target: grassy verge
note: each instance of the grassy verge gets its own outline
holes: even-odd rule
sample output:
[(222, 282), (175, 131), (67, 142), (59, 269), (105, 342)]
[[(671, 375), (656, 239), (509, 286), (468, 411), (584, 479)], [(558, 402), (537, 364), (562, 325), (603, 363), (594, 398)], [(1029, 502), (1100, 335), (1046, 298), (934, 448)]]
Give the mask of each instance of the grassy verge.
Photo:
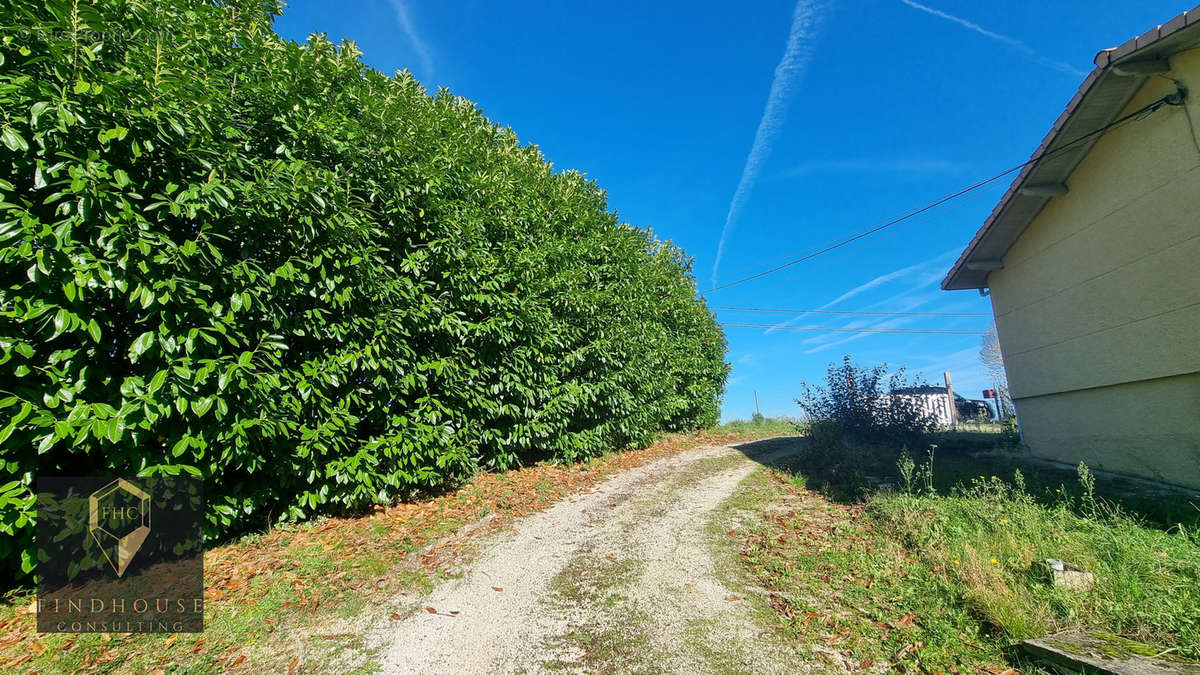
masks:
[[(282, 526), (205, 552), (206, 629), (203, 634), (36, 634), (31, 591), (11, 591), (0, 602), (0, 670), (20, 669), (53, 672), (145, 672), (183, 670), (195, 673), (262, 670), (343, 671), (338, 655), (349, 653), (348, 661), (362, 661), (360, 627), (375, 612), (384, 616), (399, 609), (397, 595), (423, 593), (470, 559), (474, 537), (503, 527), (512, 519), (546, 508), (566, 495), (594, 485), (616, 473), (692, 447), (754, 440), (793, 431), (790, 425), (769, 420), (759, 423), (737, 423), (692, 434), (673, 434), (643, 450), (607, 454), (575, 465), (543, 463), (500, 474), (481, 474), (468, 483), (435, 497), (397, 504), (354, 518), (325, 518), (308, 523)], [(462, 528), (491, 515), (482, 528)]]
[[(758, 523), (739, 535), (743, 565), (753, 582), (767, 589), (766, 598), (784, 635), (835, 655), (852, 668), (881, 663), (946, 672), (1021, 664), (1011, 645), (1022, 639), (1075, 627), (1103, 631), (1151, 644), (1156, 651), (1200, 660), (1200, 541), (1194, 521), (1166, 526), (1139, 516), (1097, 496), (1103, 493), (1089, 474), (1072, 489), (1057, 480), (1064, 476), (1009, 471), (1005, 480), (992, 474), (1020, 460), (995, 448), (972, 447), (971, 453), (936, 452), (934, 462), (911, 467), (907, 482), (896, 466), (897, 452), (857, 448), (852, 461), (824, 463), (833, 450), (819, 447), (792, 465), (775, 467), (770, 474), (776, 495)], [(1054, 585), (1042, 561), (1059, 558), (1095, 575), (1095, 589), (1081, 592)], [(803, 488), (804, 484), (821, 486), (821, 492)]]
[[(846, 444), (837, 439), (816, 439), (804, 462), (804, 473), (816, 489), (840, 501), (856, 502), (865, 500), (883, 489), (900, 488), (902, 481), (897, 460), (907, 452), (916, 462), (927, 462), (933, 452), (933, 488), (944, 494), (977, 478), (1003, 477), (1010, 480), (1017, 472), (1023, 473), (1024, 489), (1042, 503), (1052, 504), (1064, 501), (1078, 505), (1083, 496), (1076, 468), (1035, 461), (1018, 448), (1014, 437), (996, 428), (979, 431), (944, 431), (931, 434), (924, 445), (910, 449), (876, 444)], [(1187, 529), (1200, 529), (1200, 499), (1193, 493), (1148, 488), (1143, 482), (1110, 474), (1096, 476), (1095, 491), (1113, 505), (1152, 526), (1165, 528), (1182, 526)]]
[(779, 436), (789, 436), (797, 434), (798, 421), (785, 418), (763, 418), (755, 420), (731, 420), (717, 428), (723, 433), (743, 436), (748, 440), (758, 439)]

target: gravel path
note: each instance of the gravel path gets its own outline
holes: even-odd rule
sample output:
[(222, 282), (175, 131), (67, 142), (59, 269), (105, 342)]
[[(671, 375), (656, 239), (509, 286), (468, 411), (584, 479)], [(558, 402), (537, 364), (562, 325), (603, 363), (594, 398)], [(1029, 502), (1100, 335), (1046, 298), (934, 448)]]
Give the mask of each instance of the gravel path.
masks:
[(483, 544), (483, 550), (465, 574), (434, 589), (404, 619), (373, 627), (370, 636), (383, 672), (509, 673), (554, 670), (637, 672), (791, 672), (809, 670), (800, 655), (777, 643), (755, 623), (752, 607), (722, 581), (720, 555), (714, 556), (714, 535), (729, 527), (718, 509), (744, 479), (764, 463), (799, 451), (801, 439), (781, 438), (735, 447), (705, 447), (688, 451), (628, 471), (516, 524), (512, 529)]

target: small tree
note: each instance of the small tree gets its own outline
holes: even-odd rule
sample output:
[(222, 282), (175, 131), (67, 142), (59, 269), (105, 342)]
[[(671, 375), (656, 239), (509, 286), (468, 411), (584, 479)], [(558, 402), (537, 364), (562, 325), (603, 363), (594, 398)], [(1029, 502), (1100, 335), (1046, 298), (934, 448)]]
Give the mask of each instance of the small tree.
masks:
[(903, 367), (888, 377), (886, 364), (873, 367), (858, 366), (847, 354), (840, 365), (831, 363), (827, 372), (825, 386), (812, 386), (807, 383), (801, 382), (802, 393), (796, 400), (810, 421), (827, 427), (845, 437), (866, 441), (914, 444), (935, 427), (936, 419), (932, 414), (925, 411), (916, 397), (898, 392), (920, 383), (909, 382)]
[(994, 322), (983, 335), (980, 351), (980, 359), (996, 387), (996, 403), (998, 415), (1002, 420), (1015, 416), (1015, 410), (1008, 387), (1003, 357), (1000, 347), (996, 327)]

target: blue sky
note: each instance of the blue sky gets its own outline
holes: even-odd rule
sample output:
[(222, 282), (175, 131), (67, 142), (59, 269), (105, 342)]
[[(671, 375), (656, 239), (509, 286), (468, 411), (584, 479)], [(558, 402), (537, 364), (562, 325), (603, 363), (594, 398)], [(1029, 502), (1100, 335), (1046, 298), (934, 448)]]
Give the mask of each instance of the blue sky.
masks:
[[(1190, 5), (1154, 0), (1038, 2), (899, 0), (824, 2), (765, 0), (743, 3), (610, 0), (604, 3), (455, 0), (294, 0), (275, 28), (282, 36), (302, 42), (313, 31), (356, 41), (369, 65), (387, 73), (407, 67), (431, 90), (443, 86), (478, 103), (491, 120), (512, 127), (526, 143), (537, 144), (558, 169), (579, 169), (600, 183), (621, 218), (674, 241), (693, 255), (700, 290), (745, 277), (918, 207), (1026, 160), (1089, 71), (1094, 54), (1170, 19)], [(1008, 186), (1006, 179), (895, 227), (756, 280), (706, 294), (710, 306), (852, 311), (990, 313), (990, 302), (971, 291), (941, 292), (937, 284)], [(732, 371), (723, 411), (726, 420), (753, 413), (755, 390), (767, 415), (795, 415), (799, 382), (821, 380), (827, 365), (848, 353), (863, 364), (903, 365), (933, 381), (949, 369), (957, 390), (974, 397), (989, 384), (977, 358), (980, 336), (964, 334), (877, 334), (727, 327)], [(984, 330), (989, 318), (772, 313), (718, 310), (721, 321), (792, 326)]]

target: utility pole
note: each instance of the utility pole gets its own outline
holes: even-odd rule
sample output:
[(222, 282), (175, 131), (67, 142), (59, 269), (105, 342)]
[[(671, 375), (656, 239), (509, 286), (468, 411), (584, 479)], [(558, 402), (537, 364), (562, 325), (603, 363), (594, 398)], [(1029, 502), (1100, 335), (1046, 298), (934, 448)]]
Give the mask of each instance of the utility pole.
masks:
[(994, 380), (993, 382), (994, 392), (994, 402), (996, 410), (996, 421), (1001, 422), (1005, 417), (1005, 411), (1003, 402), (1002, 391), (999, 386), (998, 381)]
[(756, 415), (760, 415), (758, 396), (757, 397), (757, 392), (758, 391), (754, 390), (754, 399), (755, 403)]
[(951, 424), (953, 429), (957, 429), (958, 419), (958, 414), (952, 386), (951, 376), (948, 371), (944, 371), (944, 377), (950, 409)]

